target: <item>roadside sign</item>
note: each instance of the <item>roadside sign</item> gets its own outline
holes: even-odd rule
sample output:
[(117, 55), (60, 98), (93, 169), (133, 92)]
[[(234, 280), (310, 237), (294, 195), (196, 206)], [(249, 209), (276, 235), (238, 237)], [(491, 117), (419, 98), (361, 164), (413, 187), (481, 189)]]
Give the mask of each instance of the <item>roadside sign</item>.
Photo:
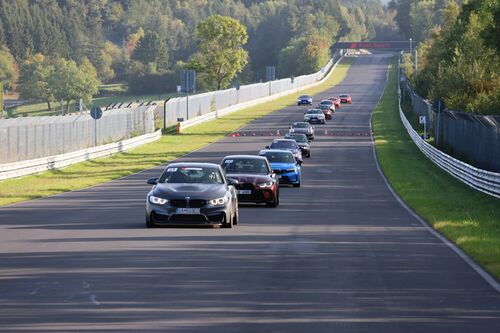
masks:
[(419, 116), (419, 124), (426, 124), (426, 116)]
[(181, 85), (177, 85), (177, 93), (181, 93), (182, 91), (182, 86)]
[(276, 79), (275, 74), (275, 66), (266, 66), (266, 81), (274, 81)]
[(181, 73), (181, 91), (185, 93), (194, 93), (196, 90), (195, 84), (196, 78), (196, 72), (193, 70), (182, 70)]
[(90, 114), (92, 118), (96, 120), (101, 118), (103, 113), (102, 109), (101, 108), (97, 106), (93, 106), (91, 109)]

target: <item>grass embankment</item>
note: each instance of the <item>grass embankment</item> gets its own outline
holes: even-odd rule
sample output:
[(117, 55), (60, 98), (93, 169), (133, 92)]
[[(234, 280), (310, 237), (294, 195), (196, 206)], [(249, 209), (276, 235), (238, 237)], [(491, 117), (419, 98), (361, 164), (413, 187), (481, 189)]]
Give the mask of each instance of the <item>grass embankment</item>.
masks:
[(393, 61), (388, 83), (383, 96), (374, 113), (373, 122), (377, 155), (383, 172), (399, 196), (418, 214), (477, 261), (498, 279), (500, 278), (500, 200), (481, 193), (468, 187), (437, 167), (422, 154), (410, 138), (400, 120), (397, 99), (397, 76), (395, 63)]
[(253, 106), (226, 116), (188, 129), (182, 135), (166, 135), (157, 141), (127, 152), (116, 154), (110, 157), (84, 162), (62, 169), (0, 182), (0, 206), (52, 195), (72, 190), (79, 189), (105, 182), (147, 169), (177, 158), (220, 139), (231, 132), (260, 117), (295, 103), (297, 95), (301, 93), (317, 94), (341, 82), (346, 74), (352, 59), (347, 58), (334, 70), (333, 74), (322, 84), (312, 89), (283, 97), (270, 102)]

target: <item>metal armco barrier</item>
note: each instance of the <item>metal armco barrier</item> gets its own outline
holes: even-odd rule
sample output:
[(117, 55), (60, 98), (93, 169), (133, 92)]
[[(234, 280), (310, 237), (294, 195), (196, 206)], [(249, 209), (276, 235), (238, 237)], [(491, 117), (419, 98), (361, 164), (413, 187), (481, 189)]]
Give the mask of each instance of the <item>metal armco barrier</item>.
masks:
[(405, 127), (413, 141), (422, 152), (426, 156), (439, 167), (467, 185), (477, 190), (500, 199), (500, 173), (497, 173), (479, 169), (452, 157), (442, 152), (426, 142), (413, 128), (405, 116), (401, 106), (401, 93), (399, 75), (398, 69), (398, 101), (400, 117)]

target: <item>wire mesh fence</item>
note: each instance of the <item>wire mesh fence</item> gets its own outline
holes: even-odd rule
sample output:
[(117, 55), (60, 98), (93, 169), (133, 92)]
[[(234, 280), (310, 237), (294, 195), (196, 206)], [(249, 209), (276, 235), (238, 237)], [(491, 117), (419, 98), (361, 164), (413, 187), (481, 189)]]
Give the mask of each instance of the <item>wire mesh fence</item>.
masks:
[(139, 135), (154, 132), (154, 106), (143, 106), (129, 109), (115, 109), (104, 112), (102, 118), (96, 121), (87, 113), (79, 115), (13, 118), (0, 120), (0, 163), (9, 163), (66, 153), (99, 145), (118, 141)]
[(477, 168), (493, 172), (500, 172), (500, 116), (485, 116), (468, 113), (449, 110), (440, 110), (429, 101), (416, 94), (412, 89), (409, 83), (402, 74), (401, 79), (401, 83), (404, 89), (411, 100), (412, 110), (416, 115), (421, 115), (426, 116), (427, 128), (434, 134), (434, 143), (436, 147), (450, 155)]

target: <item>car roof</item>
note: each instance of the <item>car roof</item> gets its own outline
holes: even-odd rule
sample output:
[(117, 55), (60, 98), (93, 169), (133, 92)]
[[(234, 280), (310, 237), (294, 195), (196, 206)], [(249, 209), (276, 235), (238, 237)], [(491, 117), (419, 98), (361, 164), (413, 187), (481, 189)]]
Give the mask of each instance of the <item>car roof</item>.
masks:
[(304, 137), (308, 138), (307, 137), (305, 134), (301, 133), (286, 133), (285, 136), (297, 136)]
[(309, 95), (301, 95), (300, 98), (311, 98), (311, 96)]
[(187, 162), (178, 162), (174, 163), (168, 164), (166, 168), (170, 168), (174, 167), (178, 168), (187, 167), (197, 167), (214, 168), (219, 169), (220, 166), (218, 164), (210, 163), (205, 163)]
[(228, 155), (223, 158), (223, 160), (230, 159), (252, 159), (261, 160), (265, 160), (265, 157), (260, 156), (256, 155)]
[(304, 124), (311, 125), (307, 122), (295, 122), (291, 125), (294, 126), (292, 125)]

